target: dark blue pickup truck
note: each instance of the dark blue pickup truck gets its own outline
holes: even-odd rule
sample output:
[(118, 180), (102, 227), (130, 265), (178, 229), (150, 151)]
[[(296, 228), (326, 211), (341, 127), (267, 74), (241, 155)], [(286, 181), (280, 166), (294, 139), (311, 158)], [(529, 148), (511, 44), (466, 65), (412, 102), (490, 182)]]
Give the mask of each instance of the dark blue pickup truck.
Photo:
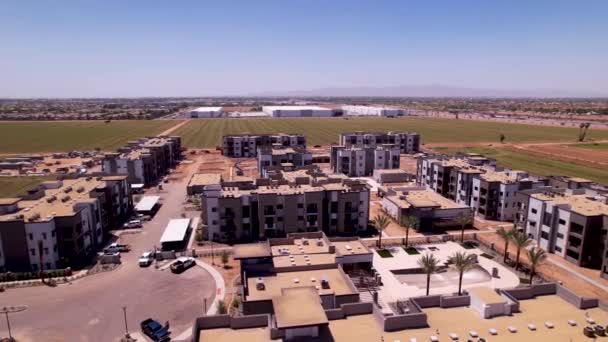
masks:
[(141, 329), (144, 333), (146, 335), (156, 342), (165, 342), (170, 341), (170, 333), (168, 329), (160, 324), (158, 321), (148, 318), (140, 323)]

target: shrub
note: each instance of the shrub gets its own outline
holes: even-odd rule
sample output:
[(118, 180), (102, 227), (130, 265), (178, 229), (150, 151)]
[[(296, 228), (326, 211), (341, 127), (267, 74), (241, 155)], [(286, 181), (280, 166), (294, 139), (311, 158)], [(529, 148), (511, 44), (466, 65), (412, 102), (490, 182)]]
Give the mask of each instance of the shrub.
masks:
[(389, 250), (385, 249), (381, 249), (376, 251), (382, 258), (388, 258), (393, 257), (393, 256)]
[(227, 312), (227, 310), (225, 302), (223, 300), (219, 300), (217, 304), (217, 314), (226, 314)]
[(240, 301), (238, 297), (235, 297), (232, 302), (232, 307), (236, 309), (237, 308), (240, 306)]
[(406, 247), (408, 248), (403, 248), (405, 252), (409, 255), (416, 255), (420, 254), (418, 250), (416, 248), (412, 247)]

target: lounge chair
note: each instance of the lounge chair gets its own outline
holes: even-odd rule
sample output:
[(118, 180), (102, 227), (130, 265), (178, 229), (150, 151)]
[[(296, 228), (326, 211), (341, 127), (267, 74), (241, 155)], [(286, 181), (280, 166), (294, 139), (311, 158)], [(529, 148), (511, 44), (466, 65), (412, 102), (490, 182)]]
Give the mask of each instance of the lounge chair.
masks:
[(575, 326), (577, 325), (576, 321), (572, 320), (568, 320), (568, 324), (571, 326)]
[[(417, 342), (417, 339), (415, 338), (411, 338), (410, 337), (409, 342)], [(395, 342), (399, 341), (397, 340), (395, 340)]]
[(514, 326), (509, 326), (508, 329), (508, 331), (512, 333), (516, 333), (517, 332), (517, 328)]
[(606, 330), (603, 326), (599, 325), (596, 325), (594, 329), (595, 329), (595, 331), (596, 335), (601, 336), (605, 336), (606, 334)]
[(591, 324), (595, 324), (596, 322), (593, 318), (589, 317), (586, 318), (587, 323)]
[(546, 321), (545, 324), (546, 327), (550, 329), (554, 328), (554, 324), (550, 321)]
[(530, 323), (529, 325), (528, 323), (528, 329), (532, 331), (535, 331), (536, 330), (536, 326), (534, 324)]
[(490, 334), (493, 335), (497, 335), (498, 333), (498, 331), (494, 328), (490, 328), (489, 331)]
[(431, 336), (430, 337), (430, 341), (433, 342), (439, 342), (439, 338), (437, 336), (433, 335)]
[(591, 338), (595, 337), (595, 331), (593, 327), (591, 326), (586, 326), (583, 331), (584, 335)]
[(478, 337), (478, 333), (474, 330), (470, 330), (472, 331), (469, 331), (469, 335), (474, 338), (477, 338)]
[(457, 334), (455, 333), (449, 333), (448, 336), (453, 340), (458, 340), (459, 338)]

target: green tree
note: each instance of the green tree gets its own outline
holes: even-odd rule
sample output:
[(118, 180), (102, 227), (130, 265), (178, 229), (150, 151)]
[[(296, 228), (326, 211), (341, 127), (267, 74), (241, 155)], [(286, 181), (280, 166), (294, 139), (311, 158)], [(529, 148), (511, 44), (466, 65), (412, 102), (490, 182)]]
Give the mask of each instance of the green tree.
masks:
[(529, 250), (528, 251), (528, 256), (530, 263), (530, 284), (532, 284), (533, 278), (535, 274), (535, 272), (537, 268), (547, 257), (547, 255), (545, 251), (539, 248), (535, 247), (534, 247)]
[(426, 275), (426, 295), (429, 296), (430, 285), (430, 281), (431, 275), (437, 271), (438, 269), (439, 260), (432, 254), (428, 253), (429, 254), (422, 255), (420, 259), (418, 259), (418, 265), (423, 271)]
[(500, 141), (500, 143), (504, 143), (504, 141), (506, 137), (502, 132), (499, 137)]
[(222, 315), (227, 313), (227, 308), (225, 303), (223, 300), (219, 300), (217, 303), (217, 314)]
[(513, 242), (517, 249), (516, 256), (516, 261), (515, 270), (519, 269), (520, 263), (520, 258), (521, 248), (525, 248), (531, 244), (532, 240), (528, 238), (526, 234), (522, 232), (516, 231), (514, 231), (512, 235), (512, 242)]
[(502, 227), (500, 227), (496, 232), (496, 233), (500, 238), (504, 240), (505, 244), (505, 252), (503, 258), (503, 262), (507, 264), (507, 260), (509, 257), (509, 241), (510, 243), (512, 238), (513, 232), (516, 230), (508, 230)]
[(468, 271), (472, 269), (475, 264), (474, 257), (472, 254), (470, 255), (465, 252), (455, 252), (450, 258), (451, 262), (453, 263), (453, 267), (459, 272), (459, 276), (458, 295), (461, 295), (463, 274)]
[(382, 233), (390, 223), (390, 219), (387, 215), (383, 214), (379, 214), (374, 217), (374, 218), (372, 222), (375, 227), (378, 231), (379, 235), (379, 241), (378, 243), (380, 248), (382, 248)]
[(460, 239), (462, 244), (464, 241), (464, 233), (466, 226), (473, 223), (473, 214), (470, 212), (462, 212), (456, 216), (455, 220), (461, 228), (461, 234)]
[(406, 234), (404, 244), (407, 248), (408, 245), (409, 239), (409, 232), (411, 227), (415, 230), (416, 230), (419, 223), (419, 219), (415, 216), (404, 216), (406, 217), (402, 217), (402, 225), (405, 226), (406, 230)]
[(227, 251), (225, 249), (221, 254), (221, 261), (223, 265), (224, 268), (226, 268), (229, 261), (229, 255)]

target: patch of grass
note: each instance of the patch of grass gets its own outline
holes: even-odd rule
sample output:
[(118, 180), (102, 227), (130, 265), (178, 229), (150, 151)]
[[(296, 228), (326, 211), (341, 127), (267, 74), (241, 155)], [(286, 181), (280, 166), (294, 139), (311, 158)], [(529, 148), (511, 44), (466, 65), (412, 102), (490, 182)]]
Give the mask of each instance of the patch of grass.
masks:
[(526, 171), (533, 175), (543, 176), (556, 175), (560, 175), (585, 178), (604, 184), (608, 184), (608, 169), (603, 169), (587, 166), (583, 166), (551, 159), (548, 157), (539, 158), (538, 156), (530, 155), (523, 152), (515, 152), (499, 148), (477, 147), (466, 147), (464, 148), (451, 148), (441, 151), (447, 154), (454, 154), (459, 151), (479, 153), (497, 160), (498, 164), (509, 168)]
[(462, 243), (461, 242), (461, 246), (466, 249), (474, 249), (478, 247), (478, 244), (476, 242), (470, 241), (466, 241)]
[(494, 259), (494, 256), (486, 253), (483, 253), (479, 255), (481, 256), (488, 259)]
[(385, 258), (392, 258), (393, 256), (389, 250), (385, 249), (379, 249), (381, 250), (376, 250), (377, 253), (380, 257)]
[(404, 251), (409, 255), (417, 255), (421, 253), (415, 248), (413, 247), (403, 247)]
[(114, 121), (107, 123), (100, 121), (56, 122), (0, 122), (0, 153), (5, 154), (51, 152), (65, 152), (73, 150), (92, 150), (99, 148), (106, 151), (110, 151), (124, 145), (129, 141), (146, 136), (154, 136), (179, 123), (178, 121), (168, 120), (140, 120), (136, 121)]
[[(546, 126), (541, 127), (529, 125), (494, 122), (429, 118), (347, 118), (302, 118), (280, 119), (242, 118), (238, 119), (202, 119), (192, 120), (173, 133), (182, 136), (184, 145), (188, 147), (201, 148), (208, 148), (218, 146), (221, 142), (221, 137), (226, 134), (257, 133), (300, 133), (306, 135), (309, 145), (325, 145), (338, 141), (339, 133), (351, 131), (414, 131), (421, 134), (423, 143), (439, 143), (494, 142), (499, 143), (499, 134), (505, 134), (508, 142), (556, 141), (575, 142), (578, 136), (578, 128), (570, 128)], [(588, 134), (594, 139), (608, 139), (608, 130), (595, 130), (591, 129)]]
[(608, 143), (592, 143), (588, 144), (581, 144), (571, 145), (572, 147), (589, 149), (598, 150), (608, 150)]
[(25, 176), (16, 176), (14, 177), (0, 177), (0, 198), (5, 197), (14, 197), (22, 194), (28, 190), (33, 188), (39, 184), (44, 181), (51, 180), (55, 179), (55, 177), (49, 176), (31, 176), (33, 177)]

